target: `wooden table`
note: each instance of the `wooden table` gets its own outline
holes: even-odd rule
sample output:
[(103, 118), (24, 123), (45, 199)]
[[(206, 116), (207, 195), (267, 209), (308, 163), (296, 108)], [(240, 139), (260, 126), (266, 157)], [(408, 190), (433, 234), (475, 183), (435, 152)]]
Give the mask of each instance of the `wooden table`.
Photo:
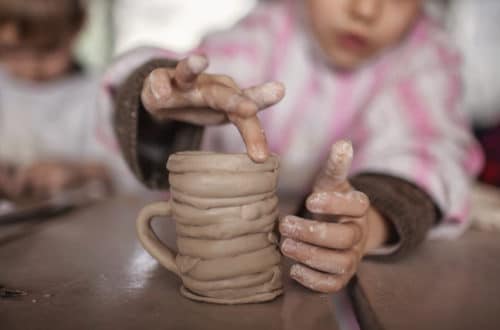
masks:
[[(199, 303), (187, 300), (179, 294), (180, 280), (159, 266), (143, 249), (136, 238), (134, 220), (140, 208), (149, 202), (145, 199), (120, 198), (48, 220), (37, 220), (0, 227), (0, 284), (10, 288), (24, 290), (29, 294), (16, 298), (0, 299), (0, 329), (55, 329), (234, 329), (337, 329), (331, 296), (310, 292), (285, 278), (285, 295), (270, 303), (252, 305), (224, 306)], [(367, 329), (407, 330), (416, 329), (456, 330), (461, 329), (500, 329), (500, 234), (471, 231), (456, 241), (425, 242), (416, 252), (405, 259), (394, 263), (363, 262), (351, 288), (361, 324)], [(168, 245), (174, 246), (173, 223), (159, 220), (155, 222), (156, 230)]]
[[(194, 302), (182, 297), (179, 292), (180, 280), (162, 268), (144, 250), (136, 238), (134, 221), (139, 209), (148, 202), (144, 199), (120, 198), (88, 208), (76, 211), (48, 220), (37, 220), (0, 227), (0, 284), (12, 289), (26, 290), (27, 295), (15, 298), (0, 299), (0, 330), (73, 329), (194, 329), (326, 329), (333, 330), (337, 329), (331, 296), (313, 293), (289, 281), (285, 282), (286, 294), (273, 302), (262, 304), (231, 306), (214, 305)], [(155, 221), (156, 231), (168, 245), (174, 246), (173, 224), (169, 221)]]
[(470, 230), (457, 240), (427, 241), (416, 251), (405, 259), (390, 263), (365, 261), (360, 267), (354, 287), (354, 302), (358, 306), (360, 323), (369, 329), (404, 330), (434, 329), (445, 330), (468, 330), (472, 329), (491, 330), (500, 330), (500, 232), (482, 232)]

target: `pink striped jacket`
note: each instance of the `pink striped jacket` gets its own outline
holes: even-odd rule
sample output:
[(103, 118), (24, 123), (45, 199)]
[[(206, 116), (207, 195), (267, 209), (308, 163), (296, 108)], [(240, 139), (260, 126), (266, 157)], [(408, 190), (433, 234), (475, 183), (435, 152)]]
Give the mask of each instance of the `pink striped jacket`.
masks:
[[(469, 205), (468, 199), (470, 183), (480, 168), (483, 154), (471, 135), (466, 119), (461, 110), (461, 95), (460, 58), (439, 26), (424, 15), (400, 44), (388, 50), (364, 66), (352, 72), (340, 72), (328, 65), (315, 45), (293, 0), (259, 5), (254, 12), (229, 31), (215, 34), (207, 38), (197, 51), (206, 54), (210, 60), (209, 72), (229, 75), (244, 87), (272, 80), (282, 81), (287, 89), (286, 96), (281, 103), (260, 114), (271, 150), (281, 156), (280, 192), (286, 194), (306, 194), (324, 161), (333, 142), (342, 138), (351, 139), (356, 150), (352, 173), (371, 172), (394, 175), (414, 183), (430, 195), (443, 213), (443, 220), (429, 234), (438, 237), (454, 237), (467, 229)], [(163, 49), (141, 48), (124, 55), (113, 64), (105, 76), (104, 85), (109, 88), (118, 85), (135, 68), (152, 58), (179, 58), (186, 54), (174, 54)], [(241, 137), (235, 127), (227, 125), (220, 127), (210, 127), (205, 132), (203, 148), (228, 152), (241, 152), (245, 150)]]

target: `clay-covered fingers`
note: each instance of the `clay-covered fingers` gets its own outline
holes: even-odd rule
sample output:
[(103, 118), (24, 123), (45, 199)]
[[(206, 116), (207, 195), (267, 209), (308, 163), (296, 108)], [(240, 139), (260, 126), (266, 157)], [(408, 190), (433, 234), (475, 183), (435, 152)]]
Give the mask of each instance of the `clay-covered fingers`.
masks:
[(352, 161), (353, 157), (353, 149), (351, 141), (340, 140), (332, 146), (327, 163), (314, 187), (314, 191), (345, 191), (349, 185), (347, 179)]
[(324, 293), (331, 293), (336, 292), (340, 290), (346, 285), (350, 278), (349, 276), (343, 275), (328, 274), (317, 271), (303, 265), (296, 264), (291, 267), (290, 272), (290, 276), (295, 280), (300, 283), (304, 286), (312, 290)]
[(242, 117), (250, 117), (255, 115), (259, 111), (278, 103), (284, 97), (285, 91), (283, 84), (276, 82), (270, 82), (260, 85), (248, 88), (242, 91), (239, 88), (233, 80), (226, 76), (214, 76), (206, 83), (207, 77), (203, 79), (204, 83), (200, 87), (200, 93), (201, 99), (198, 101), (200, 106), (207, 105), (211, 108), (216, 109), (231, 114), (236, 114)]
[(148, 75), (144, 82), (141, 94), (141, 100), (146, 110), (155, 115), (157, 111), (161, 109), (167, 108), (169, 103), (172, 103), (172, 99), (174, 96), (171, 81), (172, 69), (166, 68), (157, 68)]
[(360, 217), (366, 214), (370, 206), (369, 198), (363, 193), (359, 191), (352, 190), (344, 193), (332, 191), (334, 192), (325, 191), (312, 193), (306, 200), (306, 206), (309, 211), (315, 214), (328, 215), (335, 215), (353, 217)]
[(266, 161), (270, 154), (265, 134), (260, 122), (257, 116), (245, 118), (235, 115), (228, 115), (229, 119), (238, 129), (243, 139), (246, 146), (247, 152), (249, 156), (253, 161), (258, 162), (262, 162)]
[(195, 91), (191, 94), (194, 105), (201, 107), (207, 106), (212, 109), (218, 110), (230, 114), (234, 114), (243, 117), (247, 117), (254, 116), (260, 109), (254, 101), (244, 95), (240, 90), (230, 86), (225, 85), (215, 81), (208, 81), (200, 84), (197, 91)]
[(285, 94), (285, 88), (283, 84), (279, 82), (270, 82), (260, 85), (248, 88), (243, 91), (244, 95), (254, 101), (258, 108), (262, 110), (275, 104), (282, 100)]
[(15, 180), (16, 181), (15, 186), (16, 189), (15, 192), (17, 196), (28, 196), (38, 197), (47, 196), (50, 194), (52, 177), (51, 173), (47, 173), (40, 169), (30, 169), (21, 170)]
[(176, 85), (182, 90), (187, 90), (192, 89), (199, 75), (208, 67), (209, 63), (208, 59), (202, 55), (191, 55), (186, 58), (178, 62), (178, 63), (175, 69), (174, 77)]
[[(206, 75), (196, 76), (196, 78), (190, 77), (185, 68), (190, 63), (186, 60), (178, 64), (185, 69), (159, 68), (154, 70), (149, 74), (144, 83), (141, 98), (142, 102), (146, 109), (158, 119), (163, 119), (170, 118), (173, 109), (200, 108), (210, 108), (205, 110), (216, 110), (226, 114), (234, 113), (244, 117), (254, 116), (259, 110), (257, 104), (248, 97), (247, 97), (237, 88), (220, 82), (219, 76)], [(179, 75), (184, 76), (182, 87), (178, 86), (177, 77)], [(185, 72), (180, 75), (178, 71)]]
[(316, 246), (334, 249), (339, 249), (343, 250), (353, 248), (361, 240), (361, 231), (358, 225), (354, 223), (347, 223), (343, 224), (337, 223), (308, 220), (293, 216), (286, 216), (279, 222), (279, 229), (282, 236), (293, 239), (297, 241), (307, 242)]
[(283, 241), (281, 248), (284, 255), (298, 262), (320, 271), (332, 274), (336, 274), (340, 275), (353, 273), (358, 259), (356, 252), (352, 251), (338, 251), (315, 246), (288, 238)]

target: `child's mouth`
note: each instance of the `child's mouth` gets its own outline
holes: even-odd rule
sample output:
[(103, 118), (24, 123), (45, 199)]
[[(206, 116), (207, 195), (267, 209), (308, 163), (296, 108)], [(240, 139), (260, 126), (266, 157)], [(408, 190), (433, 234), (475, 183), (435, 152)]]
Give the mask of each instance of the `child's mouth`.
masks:
[(340, 46), (351, 51), (360, 52), (364, 50), (368, 47), (369, 44), (367, 39), (359, 35), (353, 33), (347, 32), (346, 33), (342, 33), (338, 35), (337, 39)]

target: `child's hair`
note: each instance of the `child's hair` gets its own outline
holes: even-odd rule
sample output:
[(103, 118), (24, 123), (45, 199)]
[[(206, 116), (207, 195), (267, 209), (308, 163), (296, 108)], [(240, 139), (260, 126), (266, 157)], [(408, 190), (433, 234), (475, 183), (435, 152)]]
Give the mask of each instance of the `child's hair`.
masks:
[(77, 32), (83, 24), (85, 19), (85, 7), (81, 0), (0, 0), (0, 27), (7, 25), (14, 25), (16, 32), (16, 39), (22, 44), (44, 49), (51, 49), (57, 47), (70, 36)]

